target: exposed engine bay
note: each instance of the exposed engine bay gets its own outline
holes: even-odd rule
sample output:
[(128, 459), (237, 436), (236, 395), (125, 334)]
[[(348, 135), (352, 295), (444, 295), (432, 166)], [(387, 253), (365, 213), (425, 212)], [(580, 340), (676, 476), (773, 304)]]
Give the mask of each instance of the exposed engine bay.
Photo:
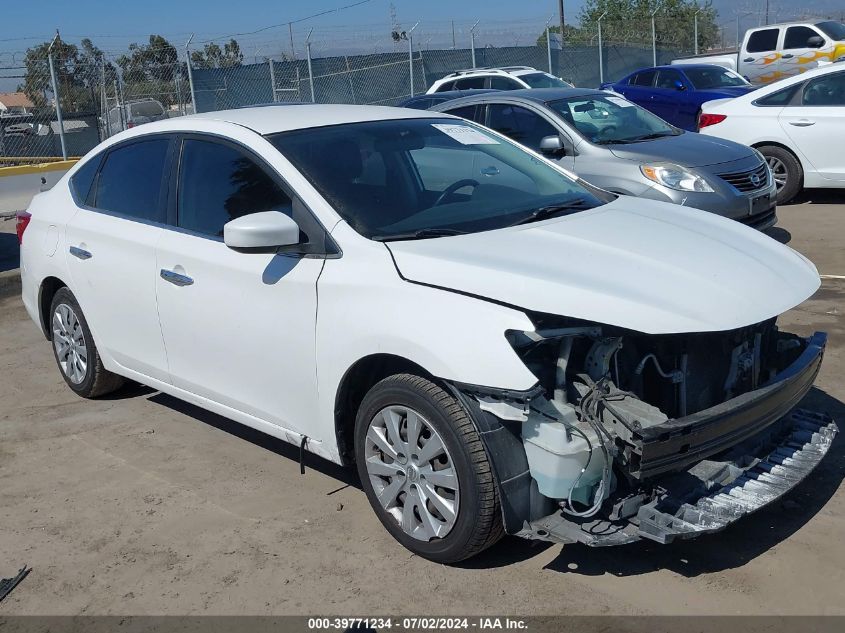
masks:
[[(810, 388), (820, 366), (826, 338), (821, 332), (808, 339), (778, 330), (775, 318), (732, 331), (655, 335), (534, 313), (535, 332), (508, 332), (508, 341), (539, 382), (531, 394), (468, 393), (481, 415), (492, 416), (521, 441), (531, 479), (527, 494), (515, 467), (499, 478), (530, 500), (514, 513), (529, 514), (519, 533), (525, 537), (568, 542), (576, 539), (593, 545), (610, 545), (645, 537), (667, 543), (681, 533), (687, 536), (717, 529), (781, 495), (807, 474), (827, 449), (837, 429), (829, 417), (791, 410)], [(716, 508), (711, 499), (732, 489), (745, 501), (728, 500)], [(487, 446), (501, 438), (490, 433)], [(702, 514), (699, 502), (710, 508)]]

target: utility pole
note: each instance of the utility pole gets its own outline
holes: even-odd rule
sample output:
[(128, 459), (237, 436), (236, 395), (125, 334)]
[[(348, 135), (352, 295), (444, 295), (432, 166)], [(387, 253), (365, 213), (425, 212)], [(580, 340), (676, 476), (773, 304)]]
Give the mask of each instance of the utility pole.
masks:
[(563, 43), (565, 22), (564, 11), (564, 0), (558, 0), (559, 14), (560, 39), (561, 47), (562, 49)]
[(471, 53), (472, 63), (472, 68), (476, 68), (475, 40), (475, 29), (478, 25), (480, 21), (476, 21), (476, 23), (471, 27), (470, 32)]

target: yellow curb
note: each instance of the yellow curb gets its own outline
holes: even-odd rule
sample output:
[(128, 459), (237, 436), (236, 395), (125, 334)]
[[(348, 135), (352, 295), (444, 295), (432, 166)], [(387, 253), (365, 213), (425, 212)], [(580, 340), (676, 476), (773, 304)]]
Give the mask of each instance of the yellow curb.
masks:
[(28, 174), (35, 174), (44, 172), (68, 170), (75, 165), (78, 159), (31, 165), (23, 165), (8, 167), (0, 167), (0, 177), (25, 175)]

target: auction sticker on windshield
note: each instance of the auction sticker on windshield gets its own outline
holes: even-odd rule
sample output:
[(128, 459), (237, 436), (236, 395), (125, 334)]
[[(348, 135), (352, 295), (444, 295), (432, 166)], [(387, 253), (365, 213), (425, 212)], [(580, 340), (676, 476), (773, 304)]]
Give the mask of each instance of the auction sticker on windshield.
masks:
[(466, 145), (489, 144), (499, 144), (498, 141), (469, 126), (464, 125), (442, 124), (432, 124), (433, 127), (448, 135), (462, 144)]

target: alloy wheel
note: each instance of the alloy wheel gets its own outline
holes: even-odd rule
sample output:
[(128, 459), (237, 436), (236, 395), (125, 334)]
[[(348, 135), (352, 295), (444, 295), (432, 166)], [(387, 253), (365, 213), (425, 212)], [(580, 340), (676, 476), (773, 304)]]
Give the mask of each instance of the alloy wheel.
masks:
[(63, 303), (57, 306), (53, 314), (52, 323), (53, 344), (60, 368), (67, 378), (74, 384), (82, 383), (87, 373), (88, 363), (88, 352), (82, 326), (72, 307)]
[(775, 182), (777, 191), (779, 191), (786, 185), (788, 174), (786, 165), (779, 158), (772, 156), (768, 156), (766, 159), (772, 173), (773, 178)]
[(408, 407), (396, 405), (383, 408), (370, 422), (365, 439), (365, 467), (377, 499), (383, 508), (409, 536), (422, 541), (445, 537), (455, 525), (459, 509), (459, 483), (454, 463), (442, 438), (424, 416)]

